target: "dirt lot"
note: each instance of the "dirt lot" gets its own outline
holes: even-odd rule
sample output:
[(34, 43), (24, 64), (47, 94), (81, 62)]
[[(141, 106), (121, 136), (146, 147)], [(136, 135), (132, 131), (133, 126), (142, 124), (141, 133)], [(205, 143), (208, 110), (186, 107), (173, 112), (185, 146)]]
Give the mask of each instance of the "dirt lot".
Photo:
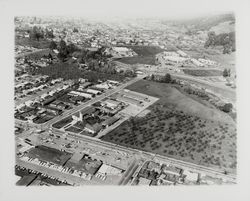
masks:
[(103, 137), (102, 140), (113, 142), (121, 145), (139, 149), (194, 163), (212, 167), (217, 167), (234, 173), (236, 166), (236, 131), (235, 127), (229, 124), (200, 118), (200, 117), (189, 115), (188, 114), (178, 110), (169, 109), (167, 105), (163, 105), (158, 102), (151, 108), (151, 112), (144, 117), (138, 118), (133, 118), (125, 122), (117, 128)]

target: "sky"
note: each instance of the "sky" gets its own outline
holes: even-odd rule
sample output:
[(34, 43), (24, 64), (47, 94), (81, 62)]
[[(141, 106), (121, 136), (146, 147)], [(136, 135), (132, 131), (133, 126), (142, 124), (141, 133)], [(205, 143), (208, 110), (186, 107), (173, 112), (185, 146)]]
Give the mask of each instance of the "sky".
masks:
[(233, 11), (237, 6), (237, 0), (206, 0), (208, 1), (200, 0), (153, 0), (69, 0), (65, 1), (59, 0), (42, 0), (38, 1), (26, 0), (19, 1), (9, 0), (2, 0), (3, 6), (9, 7), (11, 11), (17, 15), (62, 15), (79, 16), (91, 18), (108, 19), (114, 19), (118, 17), (124, 18), (147, 17), (162, 17), (170, 19), (181, 19), (192, 18), (206, 15), (222, 13)]

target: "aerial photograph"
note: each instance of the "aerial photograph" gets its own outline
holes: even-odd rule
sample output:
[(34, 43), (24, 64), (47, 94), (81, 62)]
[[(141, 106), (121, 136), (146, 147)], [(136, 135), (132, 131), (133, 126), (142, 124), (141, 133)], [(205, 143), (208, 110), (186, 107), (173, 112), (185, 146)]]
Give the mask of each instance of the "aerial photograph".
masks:
[(165, 17), (126, 17), (105, 19), (80, 16), (39, 15), (15, 16), (13, 20), (14, 36), (14, 115), (15, 163), (13, 167), (14, 185), (19, 186), (111, 186), (174, 186), (237, 185), (237, 144), (236, 71), (235, 67), (236, 55), (236, 18), (233, 12), (222, 12), (214, 14), (180, 19), (173, 19)]

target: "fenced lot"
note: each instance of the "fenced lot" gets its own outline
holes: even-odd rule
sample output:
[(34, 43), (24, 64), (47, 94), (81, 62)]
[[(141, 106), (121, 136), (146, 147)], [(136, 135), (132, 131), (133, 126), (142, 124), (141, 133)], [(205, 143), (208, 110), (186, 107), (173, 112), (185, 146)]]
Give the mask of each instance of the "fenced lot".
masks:
[(144, 117), (140, 118), (133, 118), (125, 122), (120, 126), (103, 137), (102, 140), (113, 142), (125, 146), (139, 149), (178, 159), (212, 167), (218, 167), (231, 172), (234, 172), (236, 167), (236, 130), (231, 124), (220, 122), (200, 118), (200, 117), (189, 115), (181, 111), (169, 109), (168, 106), (157, 103), (151, 108), (151, 112)]

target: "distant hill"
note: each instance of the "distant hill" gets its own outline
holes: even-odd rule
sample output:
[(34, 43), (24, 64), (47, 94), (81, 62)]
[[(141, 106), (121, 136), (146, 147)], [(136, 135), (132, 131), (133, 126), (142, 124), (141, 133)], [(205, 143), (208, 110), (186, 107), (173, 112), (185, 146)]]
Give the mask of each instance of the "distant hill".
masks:
[[(234, 24), (235, 23), (235, 19), (234, 14), (222, 14), (224, 15), (220, 15), (205, 17), (199, 18), (191, 20), (185, 24), (194, 27), (192, 28), (198, 31), (207, 31), (214, 27), (218, 26), (220, 24), (222, 25), (226, 22), (230, 24), (230, 23)], [(224, 26), (226, 25), (225, 23)]]
[(227, 22), (222, 22), (215, 26), (211, 27), (209, 31), (213, 31), (217, 34), (226, 33), (234, 32), (235, 30), (235, 22), (233, 21), (225, 21)]
[[(162, 21), (163, 24), (168, 24), (170, 23), (177, 26), (182, 26), (186, 27), (186, 29), (192, 32), (201, 31), (208, 31), (211, 29), (212, 29), (217, 26), (222, 27), (227, 25), (234, 26), (235, 21), (235, 17), (233, 13), (227, 13), (229, 14), (214, 15), (201, 17), (190, 19), (181, 20), (169, 21)], [(228, 31), (231, 32), (233, 31)]]

